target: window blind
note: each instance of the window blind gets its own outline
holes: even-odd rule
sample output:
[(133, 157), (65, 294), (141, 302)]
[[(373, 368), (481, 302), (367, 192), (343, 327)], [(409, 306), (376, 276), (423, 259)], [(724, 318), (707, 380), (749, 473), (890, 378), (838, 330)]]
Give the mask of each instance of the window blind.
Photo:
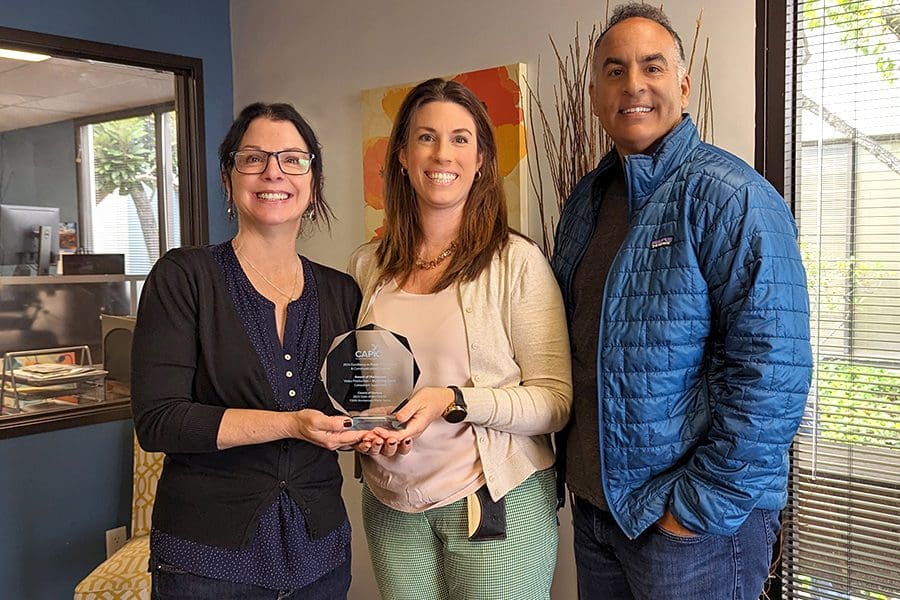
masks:
[(786, 108), (786, 196), (794, 204), (809, 281), (812, 338), (815, 367), (806, 414), (794, 444), (782, 553), (783, 590), (787, 598), (846, 599), (900, 599), (900, 0), (796, 0), (790, 4), (787, 21)]

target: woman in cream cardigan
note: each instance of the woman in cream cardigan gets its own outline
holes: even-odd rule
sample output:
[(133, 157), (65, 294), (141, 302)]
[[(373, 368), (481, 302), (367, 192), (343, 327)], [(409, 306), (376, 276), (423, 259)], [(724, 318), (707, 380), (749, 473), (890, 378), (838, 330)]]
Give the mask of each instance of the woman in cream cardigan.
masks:
[(564, 310), (556, 282), (543, 255), (531, 241), (509, 229), (492, 128), (484, 106), (467, 87), (435, 78), (419, 85), (405, 98), (392, 131), (384, 172), (386, 224), (383, 239), (357, 249), (349, 269), (364, 293), (359, 325), (373, 323), (407, 337), (422, 372), (415, 391), (395, 417), (405, 425), (401, 430), (375, 429), (357, 448), (362, 454), (364, 523), (378, 586), (384, 599), (548, 599), (558, 545), (554, 461), (549, 435), (566, 425), (571, 405), (570, 355)]

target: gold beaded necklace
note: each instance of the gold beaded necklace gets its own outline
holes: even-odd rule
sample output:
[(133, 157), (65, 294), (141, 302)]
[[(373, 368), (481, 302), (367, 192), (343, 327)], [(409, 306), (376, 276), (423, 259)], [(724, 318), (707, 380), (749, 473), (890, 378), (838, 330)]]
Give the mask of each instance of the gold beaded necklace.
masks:
[(431, 270), (435, 268), (439, 265), (455, 251), (457, 247), (456, 241), (453, 241), (437, 256), (431, 260), (417, 259), (415, 265), (418, 268), (424, 270)]

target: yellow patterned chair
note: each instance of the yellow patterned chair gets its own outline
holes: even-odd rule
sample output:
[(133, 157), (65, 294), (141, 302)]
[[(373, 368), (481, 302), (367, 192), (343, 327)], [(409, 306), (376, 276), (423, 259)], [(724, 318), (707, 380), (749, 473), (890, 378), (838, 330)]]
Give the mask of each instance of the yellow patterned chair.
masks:
[(152, 509), (157, 483), (162, 470), (164, 454), (145, 452), (139, 445), (135, 437), (134, 444), (133, 494), (131, 529), (132, 537), (112, 556), (101, 564), (76, 586), (73, 600), (150, 600), (150, 575), (148, 571), (149, 553), (149, 539)]

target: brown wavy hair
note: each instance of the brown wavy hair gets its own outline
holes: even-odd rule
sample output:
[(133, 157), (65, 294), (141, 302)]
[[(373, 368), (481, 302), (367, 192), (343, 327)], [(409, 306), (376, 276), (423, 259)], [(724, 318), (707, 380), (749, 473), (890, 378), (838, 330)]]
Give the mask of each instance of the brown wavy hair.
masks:
[(466, 200), (457, 241), (457, 248), (451, 256), (448, 266), (431, 291), (437, 292), (460, 280), (469, 281), (474, 279), (488, 266), (494, 255), (502, 249), (509, 239), (510, 230), (507, 220), (506, 199), (498, 169), (497, 148), (492, 125), (484, 105), (468, 88), (457, 82), (434, 78), (419, 84), (405, 97), (393, 126), (387, 152), (384, 171), (385, 225), (384, 235), (376, 253), (383, 281), (396, 277), (402, 286), (416, 267), (417, 249), (423, 240), (416, 194), (407, 176), (401, 171), (400, 152), (407, 146), (413, 117), (422, 106), (432, 102), (452, 102), (466, 109), (475, 121), (477, 149), (482, 158), (481, 175), (473, 183)]

